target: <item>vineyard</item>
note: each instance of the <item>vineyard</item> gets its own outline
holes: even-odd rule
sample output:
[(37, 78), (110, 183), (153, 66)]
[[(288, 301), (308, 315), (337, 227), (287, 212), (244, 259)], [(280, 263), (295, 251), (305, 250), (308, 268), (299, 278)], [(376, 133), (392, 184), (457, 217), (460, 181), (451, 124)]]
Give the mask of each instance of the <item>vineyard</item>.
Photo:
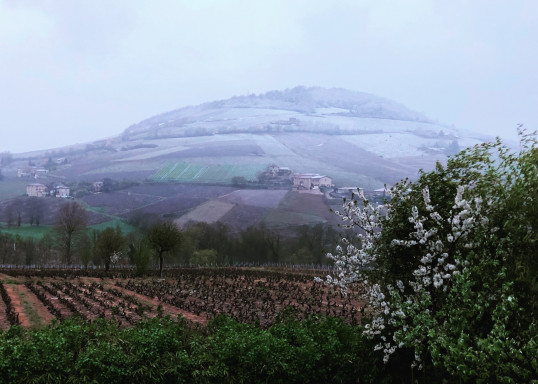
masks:
[(265, 169), (266, 165), (254, 164), (232, 165), (206, 165), (181, 162), (169, 164), (163, 167), (150, 177), (151, 180), (160, 182), (165, 181), (173, 181), (191, 183), (230, 183), (233, 177), (238, 176), (244, 177), (247, 180), (256, 180), (258, 174)]
[(363, 304), (356, 299), (356, 290), (344, 297), (338, 289), (315, 282), (311, 273), (233, 268), (201, 269), (180, 269), (169, 271), (164, 279), (132, 277), (127, 273), (119, 273), (115, 276), (82, 276), (80, 271), (53, 271), (9, 270), (0, 275), (0, 328), (7, 329), (12, 325), (19, 324), (29, 329), (45, 325), (56, 319), (61, 322), (75, 316), (90, 322), (100, 318), (111, 320), (123, 327), (133, 325), (144, 319), (169, 315), (174, 318), (181, 314), (192, 325), (204, 325), (222, 313), (240, 322), (259, 325), (264, 328), (271, 327), (282, 313), (291, 311), (299, 319), (305, 319), (313, 315), (327, 315), (340, 318), (351, 325), (359, 324), (363, 313)]

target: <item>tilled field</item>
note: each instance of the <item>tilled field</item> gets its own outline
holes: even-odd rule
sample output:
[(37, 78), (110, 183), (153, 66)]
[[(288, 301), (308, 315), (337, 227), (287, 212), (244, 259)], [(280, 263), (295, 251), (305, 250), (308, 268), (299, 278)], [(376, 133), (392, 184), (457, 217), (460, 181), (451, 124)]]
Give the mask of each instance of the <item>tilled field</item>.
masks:
[(272, 324), (284, 313), (303, 319), (313, 315), (328, 315), (342, 318), (351, 325), (359, 323), (363, 314), (363, 304), (357, 298), (356, 291), (343, 296), (338, 289), (314, 282), (312, 274), (253, 269), (224, 268), (220, 269), (192, 269), (176, 270), (171, 278), (131, 278), (127, 276), (105, 277), (74, 276), (50, 271), (43, 273), (29, 271), (0, 273), (0, 328), (7, 329), (12, 325), (19, 324), (26, 328), (41, 327), (56, 319), (60, 321), (73, 316), (78, 316), (88, 321), (103, 318), (114, 320), (122, 326), (129, 326), (145, 318), (169, 315), (173, 317), (181, 315), (193, 324), (203, 325), (220, 314), (226, 314), (242, 322), (258, 324), (264, 328)]

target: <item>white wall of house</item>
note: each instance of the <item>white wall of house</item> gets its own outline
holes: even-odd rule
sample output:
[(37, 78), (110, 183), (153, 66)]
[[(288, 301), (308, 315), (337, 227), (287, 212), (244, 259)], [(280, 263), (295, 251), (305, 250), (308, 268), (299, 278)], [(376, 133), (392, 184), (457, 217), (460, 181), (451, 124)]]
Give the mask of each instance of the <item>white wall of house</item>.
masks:
[(36, 183), (34, 184), (30, 184), (26, 186), (26, 192), (28, 196), (41, 197), (46, 196), (47, 192), (47, 188), (45, 185)]

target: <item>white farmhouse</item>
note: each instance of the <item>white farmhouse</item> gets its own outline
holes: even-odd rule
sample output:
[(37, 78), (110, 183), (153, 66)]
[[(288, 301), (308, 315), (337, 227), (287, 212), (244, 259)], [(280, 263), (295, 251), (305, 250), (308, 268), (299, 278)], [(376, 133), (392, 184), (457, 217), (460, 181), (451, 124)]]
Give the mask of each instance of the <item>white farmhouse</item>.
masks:
[(63, 186), (64, 185), (59, 185), (55, 187), (56, 193), (56, 197), (65, 198), (69, 197), (70, 195), (70, 191), (69, 187)]
[(333, 187), (332, 180), (330, 177), (313, 173), (303, 173), (299, 174), (293, 174), (293, 187), (296, 189), (312, 189), (322, 187)]

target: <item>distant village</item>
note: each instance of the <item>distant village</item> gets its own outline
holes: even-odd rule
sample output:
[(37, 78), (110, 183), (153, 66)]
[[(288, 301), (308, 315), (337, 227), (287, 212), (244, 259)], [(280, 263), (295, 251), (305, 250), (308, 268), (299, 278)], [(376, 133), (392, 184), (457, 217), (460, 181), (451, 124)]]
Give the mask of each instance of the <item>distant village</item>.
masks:
[[(273, 188), (290, 188), (297, 191), (311, 191), (323, 189), (328, 192), (330, 197), (337, 198), (347, 197), (361, 188), (353, 187), (337, 187), (336, 189), (331, 177), (316, 173), (293, 173), (289, 167), (280, 167), (276, 165), (271, 165), (263, 172), (258, 177), (258, 182)], [(60, 198), (72, 198), (72, 192), (69, 187), (59, 182), (43, 182), (41, 183), (37, 181), (26, 185), (26, 196), (41, 197), (50, 196)], [(52, 176), (49, 173), (50, 164), (59, 165), (68, 163), (67, 158), (63, 157), (52, 160), (48, 159), (48, 167), (30, 166), (18, 169), (17, 174), (19, 178), (51, 180)], [(389, 192), (389, 187), (372, 190), (363, 190), (366, 196), (370, 198), (375, 197), (387, 197)], [(92, 183), (88, 192), (98, 193), (103, 191), (103, 181), (99, 180)]]
[[(49, 172), (51, 166), (66, 164), (68, 163), (67, 158), (62, 157), (52, 160), (54, 159), (49, 158), (46, 166), (36, 166), (30, 165), (26, 167), (17, 169), (17, 174), (18, 178), (23, 178), (36, 180), (41, 179), (50, 181), (41, 183), (37, 182), (30, 183), (26, 185), (26, 195), (32, 197), (45, 197), (49, 196), (68, 199), (72, 198), (70, 188), (59, 182), (50, 182), (52, 176)], [(100, 192), (103, 186), (103, 181), (96, 181), (92, 183), (93, 192)]]
[(353, 187), (335, 187), (331, 177), (315, 173), (293, 173), (290, 168), (272, 165), (259, 177), (260, 181), (271, 186), (285, 186), (290, 187), (294, 190), (301, 191), (317, 190), (324, 189), (328, 194), (328, 196), (338, 199), (347, 198), (361, 190), (364, 194), (366, 198), (379, 201), (390, 196), (390, 187), (386, 186), (375, 190), (366, 190), (357, 186)]

